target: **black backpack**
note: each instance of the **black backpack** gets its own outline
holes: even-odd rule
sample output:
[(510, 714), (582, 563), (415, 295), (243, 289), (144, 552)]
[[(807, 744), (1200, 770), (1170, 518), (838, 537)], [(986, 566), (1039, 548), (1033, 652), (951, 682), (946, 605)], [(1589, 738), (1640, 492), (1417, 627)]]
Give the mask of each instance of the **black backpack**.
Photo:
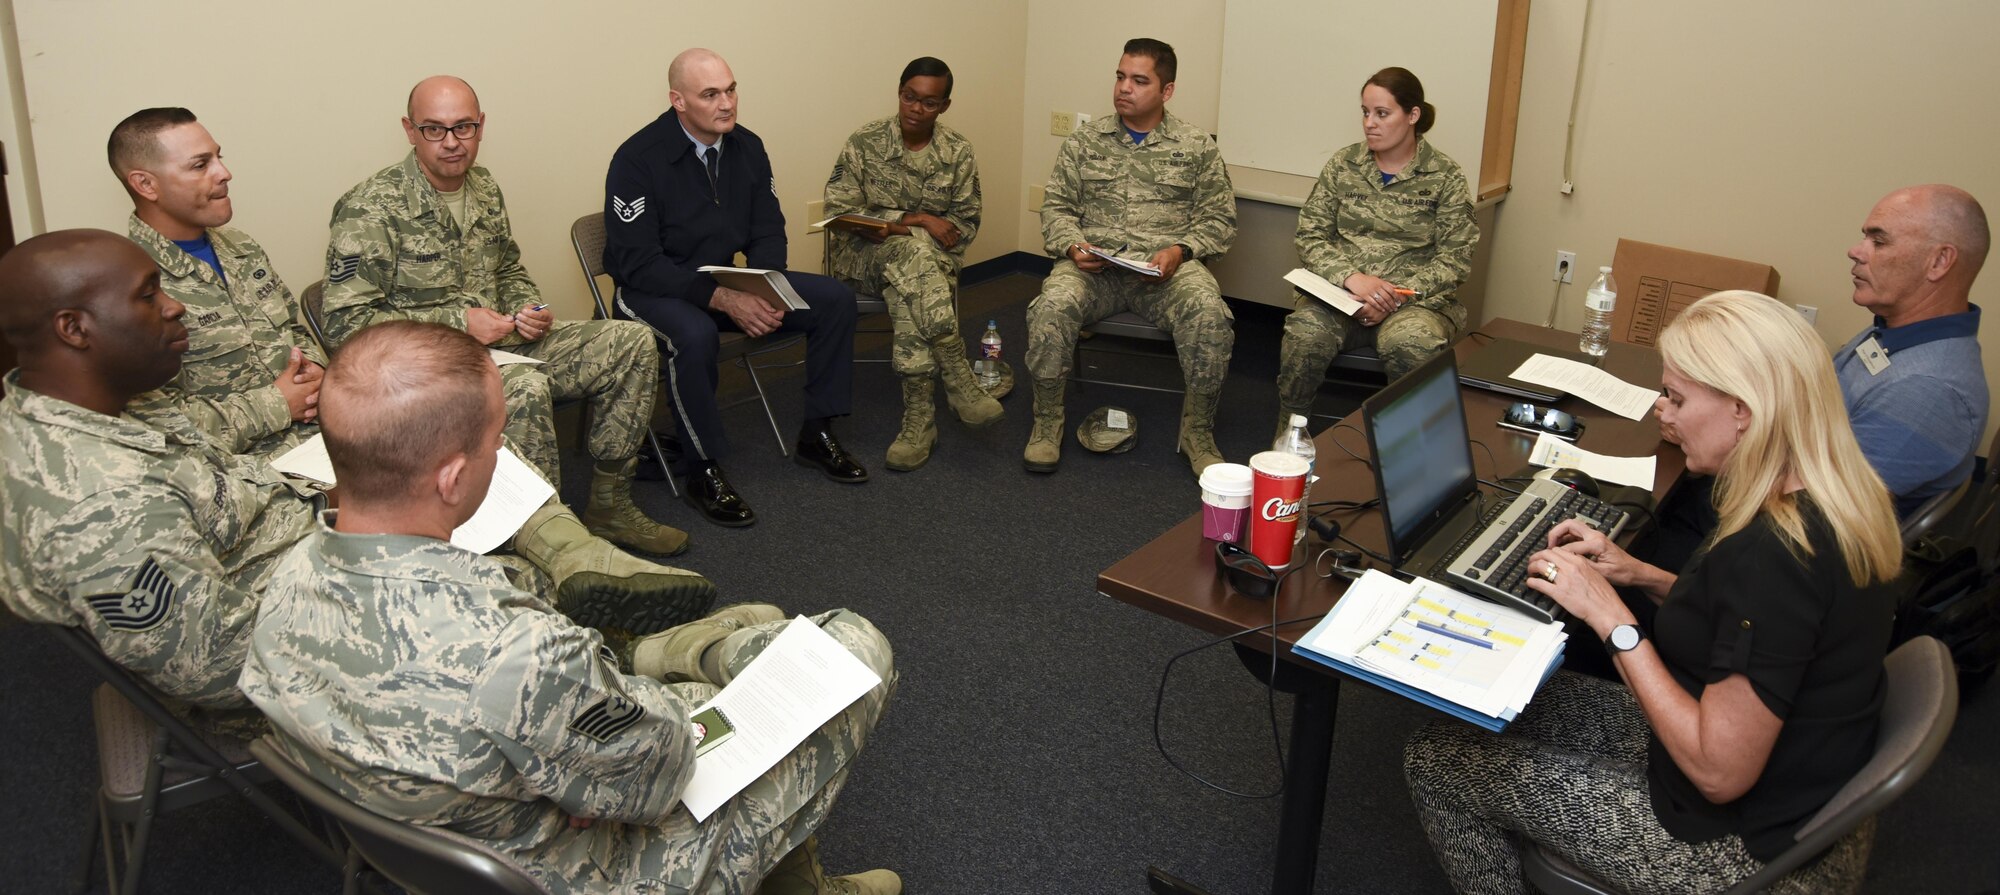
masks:
[(1918, 635), (1934, 635), (1948, 647), (1959, 669), (1962, 691), (1989, 679), (2000, 664), (2000, 471), (1984, 463), (1967, 484), (1927, 512), (1921, 509), (1904, 527), (1906, 552), (1892, 647)]

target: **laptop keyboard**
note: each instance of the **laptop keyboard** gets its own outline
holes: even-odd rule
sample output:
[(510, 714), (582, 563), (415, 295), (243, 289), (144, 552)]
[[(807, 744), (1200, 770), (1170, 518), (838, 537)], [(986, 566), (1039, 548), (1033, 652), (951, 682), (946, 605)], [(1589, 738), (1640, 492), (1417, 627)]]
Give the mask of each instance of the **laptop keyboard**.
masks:
[(1436, 567), (1443, 570), (1442, 581), (1481, 597), (1526, 611), (1536, 617), (1554, 621), (1563, 614), (1555, 602), (1525, 585), (1528, 558), (1546, 545), (1549, 530), (1567, 519), (1580, 518), (1609, 537), (1616, 537), (1630, 519), (1627, 511), (1550, 481), (1535, 479), (1520, 495), (1493, 511), (1456, 544)]

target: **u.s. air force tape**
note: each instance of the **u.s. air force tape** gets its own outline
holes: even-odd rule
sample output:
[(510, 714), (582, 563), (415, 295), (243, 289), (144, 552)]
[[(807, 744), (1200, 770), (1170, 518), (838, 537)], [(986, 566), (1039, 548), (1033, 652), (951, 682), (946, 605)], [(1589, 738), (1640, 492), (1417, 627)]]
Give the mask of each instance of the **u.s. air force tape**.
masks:
[(578, 715), (568, 726), (573, 731), (600, 742), (605, 742), (633, 726), (643, 719), (644, 714), (639, 705), (621, 696), (613, 695), (597, 702)]
[(349, 255), (334, 259), (329, 265), (326, 279), (329, 284), (341, 283), (354, 277), (358, 271), (360, 259), (358, 255)]
[(86, 597), (88, 603), (113, 630), (135, 632), (148, 630), (163, 622), (177, 596), (176, 586), (165, 570), (150, 557), (141, 567), (128, 590)]

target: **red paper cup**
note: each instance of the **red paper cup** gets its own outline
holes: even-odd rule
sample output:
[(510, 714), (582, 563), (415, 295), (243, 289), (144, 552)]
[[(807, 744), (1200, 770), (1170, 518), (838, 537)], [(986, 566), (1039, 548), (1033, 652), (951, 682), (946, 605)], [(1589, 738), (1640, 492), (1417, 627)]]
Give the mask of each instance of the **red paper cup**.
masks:
[(1291, 564), (1302, 514), (1309, 463), (1305, 458), (1287, 452), (1267, 451), (1253, 455), (1249, 462), (1253, 477), (1252, 486), (1250, 546), (1255, 555), (1273, 570), (1283, 570)]

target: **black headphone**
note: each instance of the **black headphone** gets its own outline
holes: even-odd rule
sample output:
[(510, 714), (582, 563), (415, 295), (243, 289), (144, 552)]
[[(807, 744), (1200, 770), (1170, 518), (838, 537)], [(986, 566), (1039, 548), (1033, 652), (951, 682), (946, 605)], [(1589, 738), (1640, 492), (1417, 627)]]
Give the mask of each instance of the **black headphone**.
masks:
[[(1360, 551), (1330, 547), (1321, 551), (1314, 563), (1315, 572), (1322, 578), (1330, 578), (1336, 575), (1351, 580), (1359, 579), (1366, 570)], [(1334, 519), (1314, 516), (1308, 518), (1307, 525), (1323, 542), (1332, 543), (1341, 535), (1341, 524)], [(1322, 565), (1330, 559), (1333, 564), (1327, 569)]]

